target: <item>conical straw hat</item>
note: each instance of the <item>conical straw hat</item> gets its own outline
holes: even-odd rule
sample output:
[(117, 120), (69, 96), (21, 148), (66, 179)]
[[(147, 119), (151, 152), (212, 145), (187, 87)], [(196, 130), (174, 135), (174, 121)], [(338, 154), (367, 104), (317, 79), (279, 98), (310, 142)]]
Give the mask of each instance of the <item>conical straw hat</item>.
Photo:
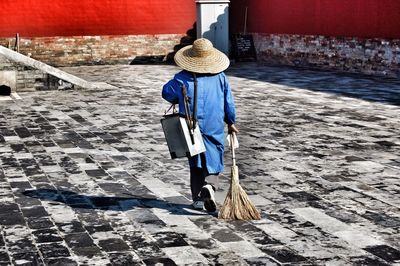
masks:
[(176, 64), (185, 70), (192, 72), (199, 73), (209, 73), (213, 74), (222, 72), (229, 67), (230, 61), (228, 57), (223, 53), (213, 47), (212, 43), (208, 40), (204, 38), (201, 38), (194, 41), (193, 45), (186, 46), (179, 50), (174, 57)]

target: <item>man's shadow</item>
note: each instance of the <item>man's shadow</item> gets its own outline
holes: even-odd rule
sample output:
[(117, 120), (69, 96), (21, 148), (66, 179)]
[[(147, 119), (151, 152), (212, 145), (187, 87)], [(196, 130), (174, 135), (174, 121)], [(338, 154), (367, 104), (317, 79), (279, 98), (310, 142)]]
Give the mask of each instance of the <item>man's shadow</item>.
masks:
[(174, 46), (173, 51), (167, 54), (165, 58), (166, 62), (172, 64), (174, 63), (174, 57), (177, 51), (178, 51), (182, 48), (189, 45), (192, 45), (193, 43), (196, 39), (197, 34), (196, 27), (197, 29), (197, 24), (198, 23), (194, 22), (192, 28), (187, 31), (185, 36), (184, 36), (180, 39), (180, 43)]
[(168, 210), (172, 215), (203, 215), (207, 213), (192, 210), (189, 203), (185, 203), (169, 202), (161, 199), (153, 198), (138, 197), (133, 195), (129, 195), (125, 197), (93, 196), (80, 194), (70, 191), (50, 189), (35, 189), (33, 190), (27, 190), (22, 193), (23, 195), (41, 200), (57, 202), (62, 203), (72, 208), (81, 209), (97, 209), (106, 210), (127, 211), (136, 208), (156, 208)]

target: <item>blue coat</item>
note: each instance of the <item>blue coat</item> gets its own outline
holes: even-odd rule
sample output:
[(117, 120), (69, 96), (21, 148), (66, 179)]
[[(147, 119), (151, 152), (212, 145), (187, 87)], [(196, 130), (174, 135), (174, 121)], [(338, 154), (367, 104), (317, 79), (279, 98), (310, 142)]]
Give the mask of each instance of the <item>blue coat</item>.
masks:
[[(223, 155), (224, 157), (224, 129), (225, 123), (230, 124), (235, 124), (235, 109), (234, 102), (230, 86), (227, 78), (223, 72), (214, 75), (204, 74), (196, 74), (198, 86), (197, 93), (197, 118), (206, 149), (205, 155), (206, 161), (206, 166), (209, 173), (213, 174), (222, 172), (224, 168)], [(184, 114), (183, 96), (181, 90), (181, 84), (185, 84), (187, 88), (187, 93), (191, 100), (190, 107), (192, 113), (193, 103), (194, 81), (192, 73), (183, 70), (174, 76), (174, 78), (164, 85), (162, 92), (162, 97), (170, 103), (179, 104), (179, 112)], [(189, 158), (190, 167), (197, 167), (202, 168), (200, 157), (201, 156), (197, 155)]]

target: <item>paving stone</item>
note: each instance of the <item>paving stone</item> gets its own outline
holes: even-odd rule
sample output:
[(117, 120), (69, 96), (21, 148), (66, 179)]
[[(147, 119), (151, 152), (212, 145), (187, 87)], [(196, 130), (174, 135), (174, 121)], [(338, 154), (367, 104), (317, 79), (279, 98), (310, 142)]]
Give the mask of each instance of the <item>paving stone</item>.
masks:
[(400, 251), (389, 246), (385, 245), (382, 245), (378, 246), (373, 246), (365, 248), (367, 251), (385, 260), (385, 261), (392, 262), (399, 261), (400, 259)]
[(241, 233), (241, 235), (245, 236), (253, 240), (256, 244), (264, 246), (271, 245), (279, 245), (283, 244), (279, 241), (273, 238), (260, 229), (250, 223), (249, 223), (245, 221), (233, 221), (230, 223), (232, 223), (235, 229), (235, 231)]
[(77, 248), (90, 247), (94, 245), (93, 240), (89, 235), (84, 232), (80, 233), (69, 234), (65, 235), (65, 240), (70, 247), (73, 248)]
[(170, 258), (178, 265), (185, 265), (189, 264), (194, 265), (205, 265), (209, 264), (209, 261), (201, 254), (200, 254), (198, 250), (193, 247), (189, 246), (184, 246), (186, 247), (173, 247), (163, 248), (163, 250), (167, 255)]
[(21, 212), (17, 211), (11, 211), (4, 213), (4, 212), (0, 214), (0, 225), (12, 225), (21, 224), (19, 225), (25, 224), (25, 221)]
[[(400, 84), (399, 80), (266, 66), (250, 63), (232, 64), (226, 72), (232, 87), (237, 109), (237, 124), (240, 130), (237, 157), (241, 185), (261, 212), (261, 221), (221, 221), (215, 215), (190, 209), (189, 169), (185, 159), (171, 161), (159, 121), (169, 104), (161, 99), (161, 86), (180, 69), (170, 65), (104, 66), (86, 66), (67, 68), (70, 72), (88, 80), (112, 84), (116, 88), (100, 87), (95, 89), (20, 93), (21, 98), (0, 105), (0, 265), (164, 265), (397, 265), (400, 260), (400, 215), (399, 210), (400, 142), (398, 127), (400, 114), (399, 99)], [(230, 152), (227, 147), (225, 157), (226, 169), (219, 177), (219, 185), (216, 195), (218, 206), (222, 204), (229, 186)]]
[(321, 200), (318, 197), (304, 191), (299, 191), (301, 192), (288, 192), (283, 194), (294, 198), (297, 200), (302, 201), (310, 201)]
[(2, 249), (1, 251), (0, 249), (0, 262), (9, 262), (10, 260), (9, 256), (7, 252), (7, 251)]
[(390, 264), (378, 258), (364, 257), (354, 257), (356, 258), (351, 258), (351, 263), (354, 265), (360, 266), (363, 265), (371, 265), (382, 266), (386, 266), (390, 265)]
[(93, 245), (91, 246), (77, 247), (75, 246), (71, 247), (72, 250), (74, 254), (78, 256), (81, 260), (92, 259), (92, 257), (95, 261), (97, 259), (95, 258), (102, 257), (102, 252), (98, 246)]
[(136, 254), (138, 254), (140, 258), (144, 259), (147, 258), (152, 258), (161, 257), (165, 256), (164, 252), (156, 245), (155, 241), (144, 233), (139, 231), (133, 231), (126, 235), (124, 236), (124, 240), (132, 247)]
[(100, 239), (98, 244), (102, 249), (103, 250), (107, 252), (126, 251), (130, 250), (130, 248), (122, 239), (116, 238), (106, 238), (108, 239), (101, 240)]
[(80, 221), (73, 221), (69, 223), (58, 223), (56, 224), (59, 231), (63, 233), (64, 234), (71, 234), (76, 233), (85, 232), (85, 229)]
[(109, 254), (112, 265), (121, 266), (129, 265), (136, 266), (143, 266), (145, 265), (144, 262), (143, 262), (135, 256), (129, 253), (111, 253)]
[(198, 249), (206, 249), (213, 250), (217, 248), (219, 244), (215, 240), (210, 237), (211, 238), (196, 238), (192, 236), (190, 238), (186, 239), (186, 242), (190, 244), (192, 246)]
[(105, 224), (101, 224), (89, 225), (85, 226), (85, 229), (91, 234), (93, 234), (97, 232), (109, 232), (113, 231), (113, 229), (109, 223), (103, 223)]
[(381, 225), (385, 227), (392, 227), (399, 228), (400, 226), (400, 219), (396, 217), (393, 217), (389, 215), (382, 213), (367, 212), (361, 216), (363, 217), (374, 222), (375, 223)]
[(53, 258), (45, 260), (46, 265), (59, 266), (75, 266), (79, 265), (76, 261), (71, 258)]
[(162, 247), (160, 248), (170, 247), (174, 247), (187, 246), (188, 244), (183, 238), (181, 235), (174, 232), (160, 232), (152, 235), (155, 238), (157, 242), (157, 246)]
[[(33, 188), (32, 187), (30, 183), (28, 182), (9, 182), (9, 183), (13, 190), (18, 190), (23, 191), (29, 189)], [(29, 176), (29, 174), (26, 175)]]
[(33, 231), (32, 234), (35, 236), (36, 240), (37, 243), (41, 243), (54, 242), (61, 241), (62, 239), (59, 235), (56, 229), (49, 229), (45, 228), (47, 229), (41, 229)]
[(17, 134), (20, 138), (26, 138), (32, 136), (27, 128), (23, 127), (18, 127), (14, 129)]
[(242, 266), (247, 265), (246, 260), (238, 256), (234, 253), (230, 251), (213, 251), (215, 252), (203, 253), (202, 254), (203, 256), (209, 260), (212, 264), (213, 265), (235, 265)]
[(50, 244), (43, 244), (38, 246), (40, 251), (44, 259), (47, 260), (50, 258), (67, 257), (68, 257), (71, 255), (67, 247), (60, 242), (54, 242)]
[(23, 252), (25, 253), (16, 253), (12, 254), (12, 261), (14, 264), (15, 265), (27, 265), (25, 266), (32, 265), (43, 265), (43, 262), (39, 254), (40, 253), (27, 252)]
[(262, 251), (266, 253), (268, 255), (273, 258), (280, 263), (303, 263), (307, 261), (307, 259), (299, 254), (295, 251), (285, 247), (270, 247), (272, 248), (265, 247), (261, 247)]
[(258, 257), (256, 258), (251, 258), (244, 260), (246, 261), (248, 265), (253, 266), (271, 266), (280, 265), (277, 262), (272, 259), (268, 257)]
[(148, 259), (145, 259), (144, 261), (145, 265), (149, 265), (147, 266), (154, 265), (160, 265), (173, 266), (177, 265), (174, 261), (169, 258), (152, 258)]
[(248, 258), (261, 257), (265, 256), (265, 255), (264, 251), (256, 247), (255, 246), (255, 245), (250, 242), (246, 241), (233, 241), (231, 242), (223, 242), (222, 245), (225, 249), (236, 253), (237, 254), (241, 254), (239, 255), (243, 258)]
[(203, 229), (207, 231), (211, 234), (213, 238), (221, 242), (235, 242), (240, 241), (243, 239), (241, 237), (236, 234), (231, 230), (227, 228), (220, 228), (215, 224), (215, 220), (204, 218), (198, 218), (193, 221), (196, 225)]
[(49, 215), (46, 211), (43, 206), (34, 206), (36, 207), (29, 208), (25, 208), (21, 209), (24, 216), (28, 218), (38, 218), (50, 216)]

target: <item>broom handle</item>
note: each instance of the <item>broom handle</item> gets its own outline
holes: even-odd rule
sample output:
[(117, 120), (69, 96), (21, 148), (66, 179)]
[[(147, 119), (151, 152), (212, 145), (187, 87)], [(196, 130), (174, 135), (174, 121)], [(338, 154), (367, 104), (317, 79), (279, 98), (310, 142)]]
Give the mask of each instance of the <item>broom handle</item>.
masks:
[(233, 131), (230, 135), (231, 142), (230, 142), (232, 157), (232, 166), (234, 166), (235, 168), (236, 164), (235, 150), (234, 145), (234, 138), (235, 134)]

